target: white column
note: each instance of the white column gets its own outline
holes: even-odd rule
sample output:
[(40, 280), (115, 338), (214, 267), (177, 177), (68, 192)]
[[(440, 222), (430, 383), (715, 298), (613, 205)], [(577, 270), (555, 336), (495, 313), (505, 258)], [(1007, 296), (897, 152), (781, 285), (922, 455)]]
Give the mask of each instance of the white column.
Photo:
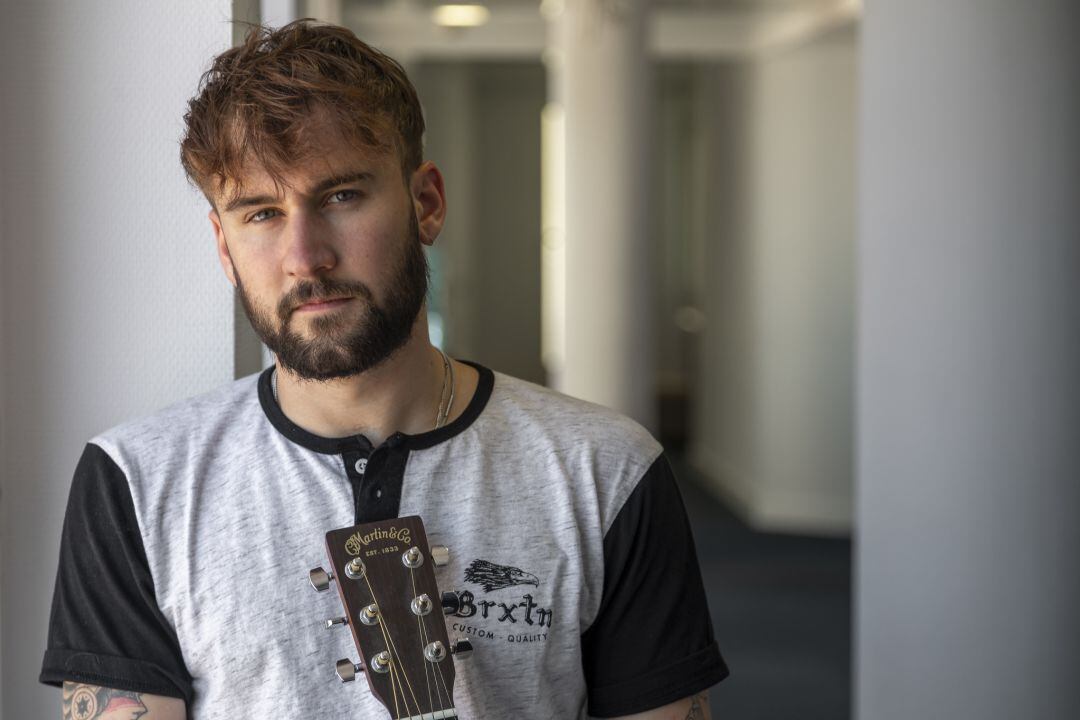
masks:
[(878, 0), (867, 5), (862, 43), (862, 87), (857, 507), (857, 714), (862, 720), (1080, 718), (1080, 454), (1080, 49), (1074, 37), (1079, 15), (1074, 0), (1035, 0), (1019, 3), (978, 0)]
[(651, 143), (649, 131), (651, 68), (644, 42), (648, 0), (571, 0), (550, 17), (561, 26), (551, 36), (557, 40), (563, 76), (552, 85), (563, 90), (565, 127), (565, 353), (556, 376), (562, 391), (618, 409), (650, 427), (656, 422), (652, 322), (653, 300), (648, 218)]
[(307, 15), (320, 21), (337, 25), (341, 25), (343, 21), (343, 15), (342, 0), (307, 0), (306, 7)]
[(260, 19), (263, 24), (275, 28), (285, 25), (298, 18), (298, 6), (299, 0), (260, 0)]

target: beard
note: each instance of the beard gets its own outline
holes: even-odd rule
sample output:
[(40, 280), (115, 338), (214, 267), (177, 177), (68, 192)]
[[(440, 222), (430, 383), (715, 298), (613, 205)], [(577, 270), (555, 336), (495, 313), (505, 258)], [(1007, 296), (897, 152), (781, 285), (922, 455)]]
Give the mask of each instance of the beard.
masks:
[[(357, 281), (337, 280), (327, 277), (301, 281), (281, 299), (273, 313), (256, 306), (237, 275), (237, 292), (249, 321), (256, 333), (285, 369), (306, 380), (324, 381), (357, 375), (379, 365), (407, 342), (427, 294), (429, 275), (427, 260), (421, 245), (416, 217), (410, 212), (410, 229), (392, 273), (384, 302), (380, 305), (367, 285)], [(348, 313), (334, 312), (309, 319), (312, 337), (308, 338), (289, 328), (289, 321), (294, 310), (304, 303), (343, 297), (353, 298), (349, 303), (363, 303), (363, 309), (358, 319), (340, 317)]]

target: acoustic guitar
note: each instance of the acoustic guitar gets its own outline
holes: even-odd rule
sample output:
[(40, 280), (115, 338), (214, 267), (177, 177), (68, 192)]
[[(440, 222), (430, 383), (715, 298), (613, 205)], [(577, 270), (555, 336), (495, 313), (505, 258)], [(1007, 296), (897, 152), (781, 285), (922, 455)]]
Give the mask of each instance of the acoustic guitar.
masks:
[(331, 571), (318, 567), (308, 573), (314, 590), (325, 591), (335, 583), (346, 615), (326, 621), (327, 628), (349, 626), (361, 661), (338, 660), (335, 672), (343, 683), (354, 681), (358, 673), (364, 673), (371, 691), (395, 720), (458, 720), (453, 699), (455, 675), (454, 658), (462, 659), (473, 652), (469, 640), (450, 641), (443, 616), (457, 611), (461, 602), (456, 594), (438, 592), (434, 568), (449, 562), (449, 550), (444, 546), (429, 546), (424, 526), (418, 515), (333, 530), (326, 534), (326, 545)]

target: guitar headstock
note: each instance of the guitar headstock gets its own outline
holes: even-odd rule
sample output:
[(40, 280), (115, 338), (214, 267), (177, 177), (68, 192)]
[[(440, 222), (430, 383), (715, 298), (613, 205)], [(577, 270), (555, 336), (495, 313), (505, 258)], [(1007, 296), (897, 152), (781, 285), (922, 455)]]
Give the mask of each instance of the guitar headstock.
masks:
[(457, 597), (448, 592), (444, 598), (438, 591), (434, 568), (447, 562), (449, 550), (440, 546), (430, 547), (420, 517), (411, 516), (328, 531), (325, 540), (332, 570), (329, 574), (320, 567), (310, 572), (311, 585), (317, 590), (325, 590), (335, 580), (346, 616), (327, 621), (327, 627), (348, 625), (361, 658), (358, 664), (348, 660), (338, 661), (336, 670), (343, 683), (354, 679), (357, 672), (365, 671), (371, 691), (395, 718), (432, 720), (457, 718), (452, 695), (456, 671), (452, 655), (464, 657), (473, 649), (467, 641), (450, 642), (443, 617), (444, 609), (455, 610)]

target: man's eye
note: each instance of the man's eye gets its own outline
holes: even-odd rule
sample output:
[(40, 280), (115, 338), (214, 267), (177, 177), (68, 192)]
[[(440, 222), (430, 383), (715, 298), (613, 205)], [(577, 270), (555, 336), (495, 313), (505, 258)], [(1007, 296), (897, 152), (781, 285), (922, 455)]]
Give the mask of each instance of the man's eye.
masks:
[(247, 221), (257, 223), (265, 221), (273, 217), (279, 211), (272, 209), (262, 209), (252, 214)]
[(331, 194), (327, 200), (328, 203), (341, 203), (350, 201), (358, 197), (359, 193), (354, 190), (340, 190)]

